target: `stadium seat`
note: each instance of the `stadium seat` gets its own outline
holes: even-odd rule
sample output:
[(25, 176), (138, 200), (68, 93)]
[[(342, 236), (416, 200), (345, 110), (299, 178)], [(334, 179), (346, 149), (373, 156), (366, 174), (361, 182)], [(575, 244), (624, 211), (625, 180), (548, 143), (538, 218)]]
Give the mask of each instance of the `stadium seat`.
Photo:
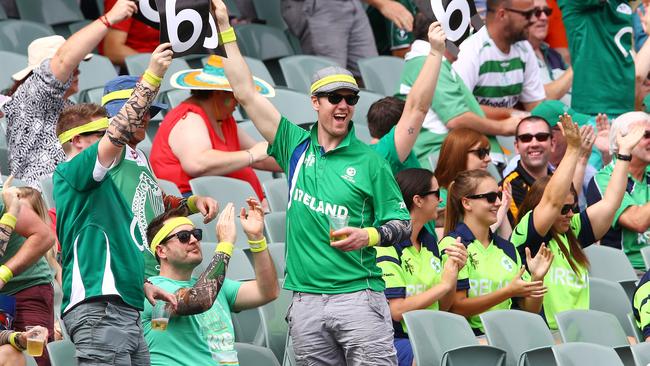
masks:
[(225, 0), (224, 3), (226, 5), (228, 12), (229, 16), (236, 17), (234, 18), (239, 18), (242, 16), (241, 12), (237, 6), (237, 1), (235, 0)]
[(152, 141), (150, 137), (145, 133), (144, 139), (139, 143), (138, 142), (137, 148), (143, 151), (147, 158), (151, 157), (150, 156), (151, 151), (152, 147)]
[(267, 348), (244, 343), (235, 343), (235, 349), (237, 352), (239, 364), (241, 366), (258, 366), (262, 365), (267, 366), (280, 366), (272, 351)]
[[(37, 366), (36, 360), (31, 356), (26, 353), (23, 353), (25, 360), (25, 366)], [(0, 7), (1, 8), (2, 8), (1, 4)]]
[(641, 247), (640, 252), (643, 258), (646, 270), (646, 271), (650, 269), (650, 246), (646, 246), (642, 248)]
[(53, 297), (54, 311), (54, 316), (55, 320), (60, 319), (61, 313), (61, 307), (63, 295), (62, 289), (60, 284), (55, 280), (53, 280), (52, 283), (54, 295)]
[(262, 331), (266, 341), (266, 345), (275, 355), (278, 361), (283, 360), (285, 351), (286, 340), (288, 332), (288, 325), (285, 319), (288, 307), (291, 303), (293, 295), (293, 291), (282, 289), (282, 283), (280, 283), (281, 290), (279, 296), (273, 301), (265, 305), (260, 307)]
[(274, 27), (258, 24), (244, 24), (235, 26), (235, 30), (237, 37), (239, 46), (243, 55), (265, 61), (273, 59), (277, 59), (295, 54), (283, 31)]
[(650, 364), (650, 343), (644, 342), (639, 343), (631, 346), (631, 351), (635, 362), (637, 366), (645, 366)]
[[(139, 76), (143, 74), (148, 66), (151, 55), (150, 53), (140, 53), (138, 54), (132, 55), (125, 58), (125, 64), (130, 75), (135, 76)], [(171, 85), (169, 80), (172, 75), (179, 71), (190, 69), (190, 67), (185, 59), (179, 58), (172, 59), (172, 62), (164, 77), (159, 90), (159, 94), (161, 95), (173, 89), (174, 89)]]
[[(72, 35), (91, 23), (93, 22), (90, 20), (82, 20), (80, 21), (74, 22), (67, 25), (67, 32), (68, 36)], [(94, 51), (94, 53), (98, 53), (96, 47)]]
[(118, 76), (118, 75), (111, 61), (106, 57), (99, 55), (94, 55), (90, 60), (79, 63), (79, 92), (80, 90), (79, 96), (80, 100), (85, 100), (84, 94), (89, 90), (99, 88), (103, 89), (106, 83)]
[(273, 243), (278, 242), (286, 242), (286, 212), (282, 211), (280, 212), (273, 212), (266, 214), (264, 218), (266, 231), (268, 236), (269, 241)]
[(499, 144), (503, 149), (507, 150), (506, 158), (510, 161), (517, 153), (515, 149), (514, 142), (515, 144), (515, 137), (513, 136), (496, 136), (497, 140)]
[[(285, 243), (268, 243), (268, 250), (274, 263), (277, 275), (279, 279), (283, 279), (285, 276), (285, 264), (286, 266), (285, 257)], [(252, 264), (254, 261), (253, 255), (249, 248), (245, 248), (244, 251)]]
[(271, 212), (275, 212), (286, 211), (287, 207), (288, 195), (288, 184), (286, 179), (277, 178), (272, 180), (263, 182), (262, 184), (266, 197), (268, 201)]
[(27, 55), (27, 48), (32, 41), (38, 38), (54, 35), (55, 34), (51, 27), (44, 24), (21, 20), (8, 20), (0, 22), (0, 50), (3, 50), (17, 53)]
[(295, 124), (312, 123), (317, 120), (317, 113), (312, 107), (310, 96), (306, 94), (288, 89), (276, 88), (276, 95), (272, 98), (269, 99), (282, 115)]
[(0, 90), (3, 90), (12, 86), (14, 82), (11, 76), (15, 73), (27, 66), (27, 58), (25, 55), (7, 51), (0, 51), (0, 58), (2, 61), (2, 66), (0, 69)]
[(79, 96), (79, 103), (92, 103), (96, 104), (101, 105), (101, 100), (104, 94), (104, 88), (103, 86), (101, 87), (85, 90), (83, 94)]
[(55, 206), (53, 196), (53, 184), (51, 176), (46, 176), (40, 179), (42, 197), (48, 209), (54, 208)]
[(590, 310), (595, 310), (604, 312), (615, 315), (627, 336), (636, 337), (636, 326), (632, 327), (628, 320), (628, 314), (632, 313), (633, 309), (632, 305), (628, 299), (626, 293), (619, 283), (599, 278), (589, 278), (589, 286)]
[(368, 129), (367, 125), (359, 124), (354, 124), (355, 132), (356, 137), (363, 142), (367, 144), (369, 144), (372, 138)]
[(459, 315), (442, 311), (422, 310), (414, 310), (403, 314), (404, 319), (412, 346), (415, 359), (417, 365), (455, 365), (459, 364), (470, 365), (505, 365), (506, 352), (493, 346), (478, 346), (479, 343), (465, 318)]
[(249, 183), (245, 181), (233, 178), (218, 176), (207, 176), (194, 178), (190, 180), (190, 186), (194, 194), (211, 197), (218, 201), (222, 210), (228, 202), (234, 202), (237, 215), (240, 207), (248, 207), (246, 201), (247, 197), (256, 197), (255, 193)]
[(355, 111), (353, 117), (353, 122), (357, 125), (361, 124), (367, 126), (367, 115), (370, 108), (373, 103), (380, 99), (384, 98), (384, 96), (376, 93), (365, 90), (360, 90), (359, 95), (360, 97), (359, 101), (355, 107)]
[(61, 340), (59, 341), (51, 342), (46, 345), (50, 358), (50, 362), (52, 366), (70, 366), (77, 365), (77, 360), (75, 356), (75, 347), (71, 340)]
[(253, 169), (258, 179), (261, 183), (275, 179), (273, 175), (273, 172), (262, 170), (257, 169)]
[(261, 317), (259, 308), (254, 308), (235, 313), (231, 313), (236, 342), (241, 342), (261, 346), (265, 346), (265, 341), (261, 326)]
[(68, 24), (84, 20), (84, 18), (77, 1), (73, 0), (20, 0), (16, 2), (17, 9), (21, 19), (31, 21), (48, 25), (53, 27), (57, 34), (60, 34), (65, 37), (69, 36)]
[(190, 97), (190, 91), (181, 89), (173, 89), (166, 92), (162, 95), (162, 101), (169, 105), (170, 110), (176, 107), (182, 103), (186, 99)]
[(549, 366), (554, 364), (554, 358), (551, 348), (555, 343), (553, 336), (543, 318), (537, 314), (518, 310), (497, 310), (485, 312), (480, 315), (485, 330), (485, 334), (490, 345), (507, 350), (507, 366)]
[(337, 62), (329, 57), (308, 55), (294, 55), (281, 58), (279, 62), (287, 87), (307, 94), (311, 94), (310, 89), (312, 83), (311, 80), (313, 75), (316, 71), (329, 66), (338, 66)]
[[(226, 274), (227, 278), (238, 281), (244, 281), (254, 279), (255, 275), (254, 269), (243, 250), (239, 248), (234, 248)], [(207, 268), (213, 258), (217, 243), (215, 242), (209, 242), (202, 240), (201, 245), (203, 257), (201, 264), (196, 267), (193, 271), (192, 276), (197, 278)]]
[(600, 245), (589, 245), (584, 251), (590, 263), (589, 272), (590, 277), (594, 277), (606, 279), (612, 281), (619, 282), (624, 289), (631, 301), (632, 301), (638, 279), (634, 269), (623, 251), (618, 249)]
[(621, 359), (617, 356), (616, 352), (610, 348), (601, 345), (579, 342), (575, 342), (556, 345), (552, 347), (558, 366), (623, 366)]
[(3, 21), (8, 19), (8, 17), (5, 11), (3, 6), (1, 4), (0, 6), (0, 21)]
[(378, 56), (359, 60), (358, 64), (366, 89), (384, 95), (389, 96), (393, 95), (398, 91), (402, 70), (404, 66), (404, 60), (400, 58), (391, 56)]
[(267, 25), (284, 30), (288, 28), (282, 16), (281, 11), (281, 0), (254, 0), (252, 1), (258, 18), (265, 21)]
[(638, 343), (643, 342), (645, 341), (645, 337), (639, 328), (637, 324), (636, 319), (633, 313), (629, 313), (628, 315), (627, 313), (627, 323), (629, 327), (630, 328), (634, 330), (634, 336), (637, 342)]
[(282, 366), (295, 366), (295, 354), (293, 350), (292, 340), (289, 334), (287, 337), (285, 349), (285, 355), (283, 361)]
[(9, 155), (8, 148), (6, 147), (0, 147), (0, 172), (3, 176), (7, 176), (10, 174), (9, 159)]
[(162, 190), (165, 194), (174, 196), (179, 197), (183, 196), (182, 195), (175, 183), (172, 182), (167, 180), (161, 179), (157, 179), (158, 183), (158, 184)]
[[(203, 229), (203, 240), (210, 242), (218, 242), (216, 231), (216, 219), (208, 223), (207, 224), (203, 223), (203, 216), (199, 213), (197, 214), (191, 214), (188, 218), (194, 223), (195, 227)], [(238, 217), (235, 218), (236, 235), (235, 246), (239, 248), (248, 248), (247, 239), (244, 231), (241, 225)], [(216, 200), (220, 204), (220, 208), (223, 209), (228, 201), (224, 201)], [(238, 215), (238, 211), (236, 209), (235, 214)]]

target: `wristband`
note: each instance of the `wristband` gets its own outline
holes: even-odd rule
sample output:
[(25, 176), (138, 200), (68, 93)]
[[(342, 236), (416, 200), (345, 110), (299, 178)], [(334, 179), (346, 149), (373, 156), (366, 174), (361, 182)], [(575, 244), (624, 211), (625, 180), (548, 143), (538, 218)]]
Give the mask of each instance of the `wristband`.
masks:
[(380, 237), (379, 233), (377, 229), (373, 227), (362, 228), (368, 232), (369, 238), (368, 242), (368, 246), (374, 246), (378, 244), (379, 244), (380, 238)]
[(255, 241), (251, 240), (247, 240), (250, 247), (251, 252), (256, 253), (261, 252), (267, 249), (267, 242), (265, 237), (261, 237), (263, 238), (260, 240)]
[(12, 271), (6, 265), (2, 265), (1, 267), (0, 265), (0, 280), (2, 280), (5, 284), (9, 282), (13, 277), (14, 275)]
[(25, 351), (25, 350), (16, 339), (17, 337), (20, 333), (18, 332), (13, 332), (9, 337), (9, 342), (17, 351), (21, 352)]
[(199, 196), (193, 195), (187, 199), (187, 206), (190, 211), (192, 214), (200, 212), (196, 204), (197, 199), (198, 201)]
[[(624, 161), (628, 161), (628, 162), (632, 160), (632, 156), (630, 155), (625, 155), (617, 153), (616, 156), (617, 159), (620, 160)], [(0, 222), (1, 224), (1, 219)]]
[(13, 215), (9, 213), (4, 213), (0, 219), (0, 224), (8, 226), (12, 228), (12, 230), (15, 229), (17, 218)]
[(111, 25), (106, 16), (104, 15), (103, 15), (98, 18), (108, 29), (109, 27), (110, 29)]
[(236, 35), (234, 29), (235, 28), (230, 27), (229, 29), (223, 32), (219, 33), (219, 40), (221, 44), (225, 44), (233, 42), (237, 41), (236, 40)]
[(233, 250), (234, 246), (232, 243), (223, 241), (218, 243), (216, 249), (215, 248), (215, 253), (220, 252), (225, 254), (231, 257), (232, 255)]
[(249, 165), (247, 166), (252, 166), (254, 159), (253, 154), (248, 150), (245, 151), (249, 154)]
[(142, 76), (142, 79), (146, 81), (151, 85), (155, 87), (156, 87), (160, 86), (162, 79), (162, 78), (156, 75), (151, 71), (148, 68)]

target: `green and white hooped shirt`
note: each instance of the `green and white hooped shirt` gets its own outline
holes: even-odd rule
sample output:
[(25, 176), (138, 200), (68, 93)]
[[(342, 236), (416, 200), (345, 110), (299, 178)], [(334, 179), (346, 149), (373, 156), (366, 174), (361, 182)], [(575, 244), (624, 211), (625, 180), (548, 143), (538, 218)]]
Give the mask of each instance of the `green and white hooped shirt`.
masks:
[[(516, 247), (521, 257), (525, 259), (525, 248), (529, 246), (532, 256), (536, 255), (542, 243), (546, 243), (554, 256), (550, 269), (544, 278), (544, 285), (549, 289), (544, 297), (542, 314), (546, 320), (550, 329), (557, 329), (555, 315), (566, 310), (589, 309), (589, 292), (588, 269), (579, 265), (579, 272), (575, 273), (560, 248), (560, 244), (571, 254), (566, 234), (559, 235), (560, 243), (549, 234), (542, 236), (535, 231), (532, 210), (523, 216), (518, 225), (514, 228), (511, 240)], [(583, 211), (571, 218), (570, 229), (576, 237), (583, 248), (590, 245), (596, 241), (587, 212)]]

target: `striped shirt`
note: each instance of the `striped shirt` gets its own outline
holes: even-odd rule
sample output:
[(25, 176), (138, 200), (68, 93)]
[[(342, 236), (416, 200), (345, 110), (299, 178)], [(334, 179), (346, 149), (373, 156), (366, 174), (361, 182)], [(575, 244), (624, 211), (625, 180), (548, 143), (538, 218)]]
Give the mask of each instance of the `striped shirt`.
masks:
[(528, 41), (520, 41), (511, 45), (509, 53), (503, 53), (490, 37), (486, 27), (484, 27), (461, 44), (458, 59), (453, 65), (454, 69), (481, 104), (496, 107), (503, 107), (512, 108), (519, 102), (527, 103), (539, 101), (545, 99), (545, 93), (540, 77), (540, 70), (533, 50)]

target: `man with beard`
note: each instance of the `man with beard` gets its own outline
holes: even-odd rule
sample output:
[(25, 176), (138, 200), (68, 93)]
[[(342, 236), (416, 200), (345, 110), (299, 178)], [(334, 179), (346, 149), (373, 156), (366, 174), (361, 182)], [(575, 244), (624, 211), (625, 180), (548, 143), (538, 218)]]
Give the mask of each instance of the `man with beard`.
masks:
[(530, 111), (545, 98), (545, 92), (540, 77), (540, 70), (533, 49), (527, 41), (529, 26), (543, 13), (534, 4), (533, 0), (487, 0), (487, 9), (486, 26), (463, 42), (457, 60), (453, 65), (454, 70), (463, 80), (482, 106), (489, 118), (499, 119), (509, 117), (514, 107), (521, 103), (526, 110)]

